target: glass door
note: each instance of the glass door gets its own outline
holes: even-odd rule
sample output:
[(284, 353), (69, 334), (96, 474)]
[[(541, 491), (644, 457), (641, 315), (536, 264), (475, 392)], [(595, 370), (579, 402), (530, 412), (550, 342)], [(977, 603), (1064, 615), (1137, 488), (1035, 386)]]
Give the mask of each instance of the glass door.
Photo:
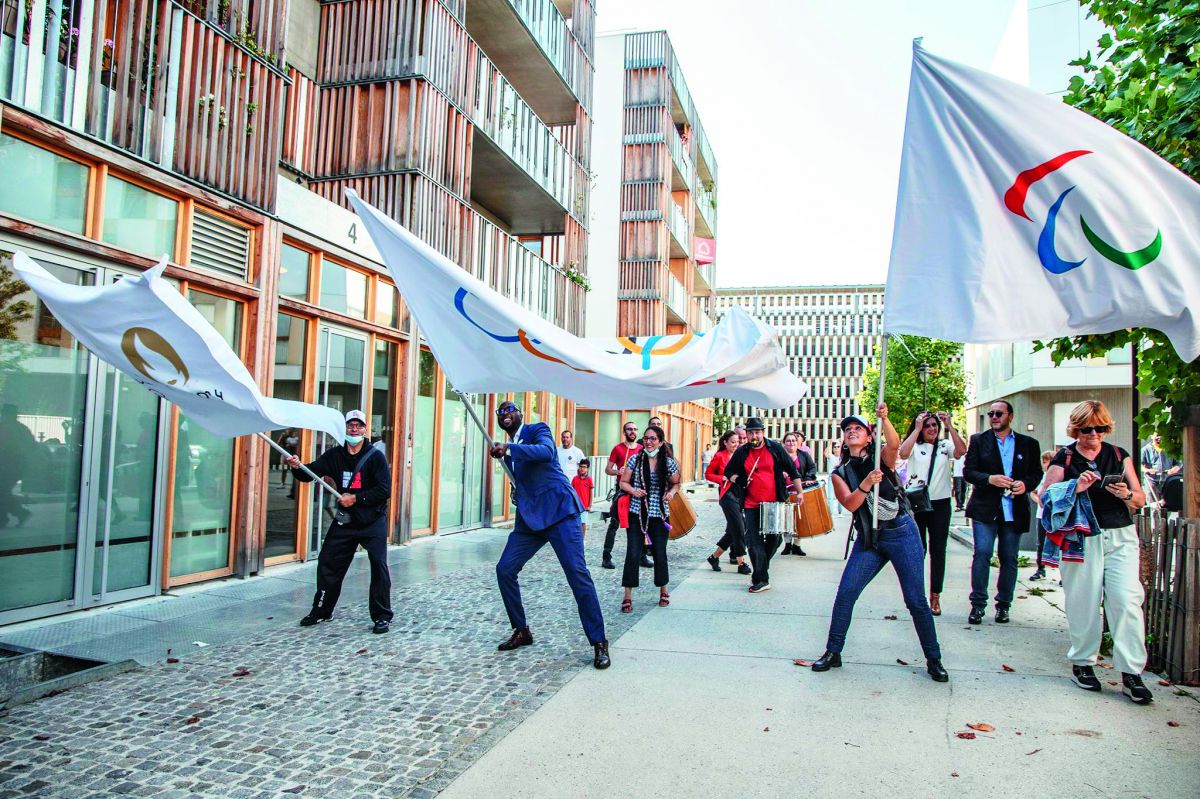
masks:
[[(368, 348), (368, 335), (353, 331), (321, 325), (318, 333), (316, 375), (316, 401), (343, 412), (365, 408), (366, 376)], [(309, 535), (309, 557), (315, 557), (319, 550), (322, 537), (332, 521), (336, 509), (334, 493), (314, 487)], [(314, 458), (328, 449), (341, 444), (324, 433), (315, 435)]]

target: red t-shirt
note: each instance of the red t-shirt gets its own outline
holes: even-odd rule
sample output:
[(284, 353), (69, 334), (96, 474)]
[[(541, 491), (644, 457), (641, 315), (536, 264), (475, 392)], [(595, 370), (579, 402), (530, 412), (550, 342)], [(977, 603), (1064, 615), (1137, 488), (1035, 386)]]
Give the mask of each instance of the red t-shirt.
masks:
[(752, 448), (746, 459), (745, 466), (745, 472), (749, 475), (753, 472), (749, 480), (744, 506), (748, 508), (754, 508), (764, 502), (777, 502), (774, 458), (765, 444), (760, 448), (756, 450)]
[(713, 456), (705, 473), (706, 480), (719, 485), (723, 485), (725, 481), (724, 473), (731, 456), (730, 451), (723, 449)]
[(591, 477), (581, 477), (577, 475), (572, 478), (571, 483), (579, 497), (582, 504), (585, 510), (590, 509), (593, 487), (593, 481)]
[(623, 442), (615, 445), (610, 454), (609, 463), (614, 464), (618, 470), (623, 469), (629, 457), (641, 450), (641, 445), (636, 443), (629, 447)]

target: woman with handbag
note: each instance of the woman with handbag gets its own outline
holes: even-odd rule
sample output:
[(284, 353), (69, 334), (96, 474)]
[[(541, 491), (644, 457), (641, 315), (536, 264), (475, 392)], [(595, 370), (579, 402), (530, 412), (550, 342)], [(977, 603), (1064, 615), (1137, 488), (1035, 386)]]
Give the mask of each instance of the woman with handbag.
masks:
[(642, 442), (642, 449), (628, 460), (621, 474), (619, 487), (630, 496), (628, 512), (627, 549), (623, 573), (624, 599), (621, 606), (621, 613), (632, 612), (632, 589), (639, 586), (639, 564), (645, 544), (645, 538), (649, 538), (654, 560), (654, 584), (660, 589), (659, 607), (669, 606), (669, 595), (667, 588), (669, 577), (666, 547), (669, 533), (667, 525), (670, 515), (669, 504), (679, 489), (680, 477), (677, 462), (667, 454), (665, 435), (661, 428), (653, 425), (646, 428)]
[(899, 447), (898, 458), (907, 461), (907, 481), (905, 488), (921, 537), (922, 547), (930, 555), (929, 602), (933, 615), (941, 615), (940, 596), (944, 585), (945, 563), (952, 509), (952, 460), (963, 457), (967, 449), (966, 443), (955, 428), (948, 413), (921, 412), (913, 421), (906, 437)]
[(738, 574), (748, 575), (752, 573), (750, 567), (745, 561), (745, 525), (742, 509), (741, 491), (725, 477), (724, 472), (730, 458), (739, 446), (739, 436), (735, 429), (724, 433), (720, 438), (719, 449), (712, 458), (705, 473), (706, 480), (717, 485), (719, 492), (719, 504), (726, 519), (725, 533), (718, 542), (712, 555), (708, 557), (707, 561), (714, 571), (721, 571), (720, 560), (722, 554), (727, 550), (738, 566)]
[[(908, 510), (907, 500), (894, 472), (900, 439), (887, 417), (887, 405), (882, 403), (876, 408), (883, 440), (879, 469), (873, 469), (876, 443), (872, 426), (861, 416), (848, 416), (839, 423), (843, 433), (841, 464), (831, 476), (838, 501), (853, 514), (856, 537), (837, 590), (825, 652), (811, 667), (815, 673), (842, 666), (841, 656), (857, 598), (890, 560), (895, 569), (905, 603), (911, 614), (926, 660), (927, 671), (935, 682), (948, 682), (949, 676), (941, 662), (941, 654), (932, 613), (924, 595), (924, 565), (918, 529)], [(879, 484), (878, 501), (874, 488)], [(876, 519), (871, 518), (874, 504)]]

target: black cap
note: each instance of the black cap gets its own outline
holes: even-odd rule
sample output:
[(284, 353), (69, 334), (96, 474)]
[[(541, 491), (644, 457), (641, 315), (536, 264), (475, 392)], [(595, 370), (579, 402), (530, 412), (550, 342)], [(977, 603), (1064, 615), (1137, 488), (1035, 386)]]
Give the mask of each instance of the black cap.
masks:
[(747, 431), (758, 430), (765, 430), (765, 426), (762, 420), (757, 417), (748, 417), (746, 421), (745, 427)]

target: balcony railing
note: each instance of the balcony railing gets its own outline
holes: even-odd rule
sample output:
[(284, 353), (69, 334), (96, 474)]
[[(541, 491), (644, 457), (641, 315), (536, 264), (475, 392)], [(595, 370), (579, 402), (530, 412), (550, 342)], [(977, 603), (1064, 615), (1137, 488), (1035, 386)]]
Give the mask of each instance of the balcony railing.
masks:
[(676, 323), (687, 323), (689, 319), (688, 308), (688, 296), (684, 286), (673, 274), (666, 275), (667, 283), (666, 305), (669, 311), (677, 317)]
[[(112, 0), (107, 3), (73, 0), (0, 0), (0, 98), (266, 210), (273, 209), (275, 190), (273, 168), (279, 158), (281, 111), (287, 78), (267, 64), (272, 54), (255, 43), (255, 49), (233, 43), (221, 30), (165, 0)], [(235, 7), (248, 9), (247, 25), (263, 16), (241, 1)], [(246, 42), (254, 40), (254, 33), (245, 28)]]
[(711, 263), (705, 264), (696, 263), (697, 278), (703, 283), (703, 288), (710, 290), (716, 290), (715, 275), (715, 264)]
[(581, 221), (587, 220), (587, 185), (576, 187), (578, 165), (550, 128), (546, 126), (482, 51), (473, 45), (475, 64), (471, 117), (478, 130), (486, 134), (502, 151), (565, 209)]
[(559, 11), (552, 0), (507, 0), (555, 69), (587, 110), (591, 107), (592, 66), (566, 20)]
[(681, 208), (674, 201), (667, 201), (668, 209), (667, 220), (671, 234), (685, 255), (689, 255), (691, 251), (691, 230), (687, 217)]
[(698, 179), (694, 192), (695, 202), (698, 214), (702, 217), (708, 229), (707, 238), (712, 238), (716, 236), (717, 228), (717, 190), (715, 184), (704, 181)]
[(695, 167), (687, 151), (687, 147), (678, 131), (668, 117), (665, 121), (668, 129), (667, 135), (667, 141), (673, 163), (681, 175), (683, 186), (672, 186), (676, 189), (691, 189), (695, 181)]

